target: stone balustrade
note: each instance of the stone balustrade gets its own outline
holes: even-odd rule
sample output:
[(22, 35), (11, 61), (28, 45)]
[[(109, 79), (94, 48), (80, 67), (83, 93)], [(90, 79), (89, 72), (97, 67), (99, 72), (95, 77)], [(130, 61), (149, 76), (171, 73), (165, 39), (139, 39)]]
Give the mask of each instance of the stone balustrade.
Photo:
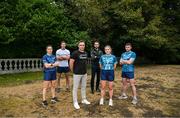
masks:
[(41, 71), (43, 66), (41, 62), (41, 59), (37, 58), (29, 58), (25, 59), (0, 59), (0, 74), (16, 73), (25, 72)]
[[(42, 69), (43, 65), (40, 58), (26, 58), (22, 59), (0, 59), (0, 74), (5, 74), (16, 73), (27, 72), (42, 71)], [(90, 64), (91, 63), (91, 59), (89, 58), (88, 57), (87, 64)]]

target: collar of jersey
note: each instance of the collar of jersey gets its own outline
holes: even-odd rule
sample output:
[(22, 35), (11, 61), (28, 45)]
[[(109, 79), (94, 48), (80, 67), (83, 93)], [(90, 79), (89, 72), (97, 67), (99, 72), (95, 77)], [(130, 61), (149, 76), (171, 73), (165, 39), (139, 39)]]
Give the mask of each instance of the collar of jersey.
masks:
[(111, 56), (113, 54), (104, 54), (107, 56)]
[(52, 54), (49, 54), (47, 53), (48, 56), (52, 56)]

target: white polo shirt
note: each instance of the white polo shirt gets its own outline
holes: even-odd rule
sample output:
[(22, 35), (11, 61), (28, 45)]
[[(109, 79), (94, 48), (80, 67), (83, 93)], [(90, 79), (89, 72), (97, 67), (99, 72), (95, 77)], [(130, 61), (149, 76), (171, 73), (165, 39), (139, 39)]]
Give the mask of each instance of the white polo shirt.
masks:
[[(64, 55), (69, 56), (70, 56), (70, 51), (66, 49), (58, 49), (56, 52), (56, 57), (61, 56), (66, 56)], [(58, 61), (59, 63), (59, 67), (68, 67), (69, 65), (68, 60), (61, 60), (63, 61)]]

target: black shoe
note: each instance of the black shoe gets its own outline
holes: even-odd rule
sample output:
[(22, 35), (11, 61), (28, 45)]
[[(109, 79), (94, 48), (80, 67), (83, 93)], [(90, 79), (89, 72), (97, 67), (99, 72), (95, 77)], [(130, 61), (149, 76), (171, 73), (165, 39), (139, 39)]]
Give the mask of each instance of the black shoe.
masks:
[(57, 102), (58, 102), (60, 101), (56, 98), (58, 97), (55, 97), (51, 99), (51, 103), (53, 104)]
[(47, 107), (48, 105), (47, 101), (46, 100), (42, 102), (43, 107)]
[(100, 92), (102, 91), (98, 88), (97, 90), (96, 88), (96, 92)]
[(60, 93), (60, 88), (56, 88), (56, 92), (59, 93)]
[(91, 90), (91, 93), (94, 94), (94, 90)]

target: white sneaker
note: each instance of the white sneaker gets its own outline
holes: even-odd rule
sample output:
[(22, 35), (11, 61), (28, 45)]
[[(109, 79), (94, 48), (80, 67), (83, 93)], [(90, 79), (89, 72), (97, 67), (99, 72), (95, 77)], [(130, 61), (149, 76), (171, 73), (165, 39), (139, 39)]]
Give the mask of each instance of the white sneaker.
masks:
[(90, 103), (91, 102), (87, 101), (87, 99), (85, 99), (81, 101), (83, 102), (81, 103), (89, 105)]
[(78, 103), (76, 103), (78, 102), (74, 103), (74, 108), (76, 109), (80, 109), (80, 107)]
[(111, 99), (109, 99), (109, 106), (113, 106), (113, 100)]
[(125, 95), (122, 95), (117, 98), (122, 99), (127, 99), (129, 97)]
[(136, 100), (138, 99), (133, 99), (132, 102), (132, 104), (136, 105), (138, 101)]
[(104, 99), (102, 97), (100, 100), (100, 105), (103, 105), (104, 103)]

